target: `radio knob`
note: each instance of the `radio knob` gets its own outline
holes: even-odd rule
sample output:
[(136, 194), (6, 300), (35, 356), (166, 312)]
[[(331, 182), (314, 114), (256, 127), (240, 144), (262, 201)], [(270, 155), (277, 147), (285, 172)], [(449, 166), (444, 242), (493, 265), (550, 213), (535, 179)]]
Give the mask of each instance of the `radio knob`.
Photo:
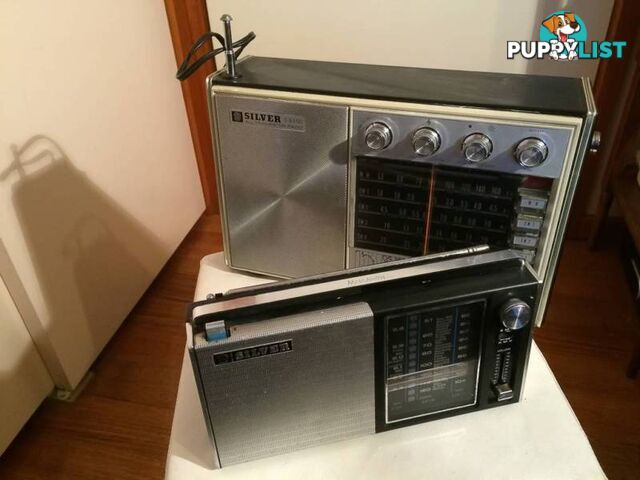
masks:
[(471, 162), (476, 163), (486, 159), (491, 155), (493, 146), (491, 140), (486, 135), (479, 133), (474, 133), (465, 138), (462, 145), (462, 149), (466, 159)]
[(526, 326), (530, 322), (532, 313), (531, 308), (526, 302), (516, 298), (512, 298), (505, 303), (501, 308), (500, 313), (500, 319), (502, 324), (509, 330), (518, 330)]
[(365, 132), (365, 141), (368, 147), (372, 150), (382, 150), (390, 144), (392, 139), (392, 134), (390, 129), (387, 125), (377, 122), (369, 125)]
[(528, 138), (521, 141), (517, 146), (515, 152), (516, 161), (526, 168), (532, 168), (541, 165), (546, 159), (548, 155), (548, 147), (543, 140), (536, 138)]
[(439, 149), (441, 142), (440, 137), (436, 130), (426, 127), (425, 128), (421, 128), (416, 131), (413, 136), (412, 142), (415, 153), (422, 156), (429, 156), (434, 154)]

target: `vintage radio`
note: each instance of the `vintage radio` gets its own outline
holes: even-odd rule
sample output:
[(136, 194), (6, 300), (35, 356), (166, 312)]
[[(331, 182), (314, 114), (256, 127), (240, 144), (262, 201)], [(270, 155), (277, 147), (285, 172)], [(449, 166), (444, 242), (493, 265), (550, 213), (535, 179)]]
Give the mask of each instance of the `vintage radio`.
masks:
[(376, 433), (421, 422), (517, 402), (521, 395), (531, 342), (533, 323), (540, 285), (534, 270), (518, 253), (511, 250), (491, 252), (486, 248), (466, 249), (231, 291), (192, 305), (187, 330), (188, 348), (210, 437), (220, 465), (224, 466), (370, 433)]
[(233, 268), (282, 277), (297, 277), (483, 244), (495, 249), (513, 248), (529, 261), (544, 284), (540, 302), (544, 306), (553, 278), (570, 207), (583, 158), (590, 146), (595, 110), (588, 79), (391, 67), (269, 58), (249, 57), (235, 66), (238, 76), (232, 79), (225, 70), (212, 75), (208, 79), (226, 262)]

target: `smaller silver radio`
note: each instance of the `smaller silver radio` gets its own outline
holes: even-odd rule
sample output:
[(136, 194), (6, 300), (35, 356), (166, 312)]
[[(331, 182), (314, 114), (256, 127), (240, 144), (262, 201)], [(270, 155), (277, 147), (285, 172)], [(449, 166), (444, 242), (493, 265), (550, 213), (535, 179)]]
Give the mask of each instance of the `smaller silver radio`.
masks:
[(207, 427), (220, 465), (224, 466), (335, 441), (511, 403), (520, 399), (529, 352), (539, 284), (534, 271), (520, 256), (509, 250), (488, 253), (486, 248), (474, 248), (226, 292), (192, 305), (187, 326), (188, 346)]

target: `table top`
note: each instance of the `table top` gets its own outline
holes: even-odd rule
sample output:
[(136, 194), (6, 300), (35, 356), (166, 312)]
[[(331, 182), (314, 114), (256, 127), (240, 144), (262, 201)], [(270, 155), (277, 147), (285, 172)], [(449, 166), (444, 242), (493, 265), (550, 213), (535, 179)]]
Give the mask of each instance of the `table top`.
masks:
[[(166, 479), (174, 480), (277, 479), (386, 479), (390, 478), (415, 479), (530, 479), (563, 480), (607, 479), (602, 470), (580, 425), (535, 342), (532, 348), (522, 402), (518, 403), (375, 434), (219, 469), (216, 465), (214, 449), (208, 438), (189, 358), (185, 351), (166, 466)], [(208, 294), (270, 281), (270, 278), (232, 272), (225, 265), (221, 253), (203, 257), (195, 297), (198, 301)]]

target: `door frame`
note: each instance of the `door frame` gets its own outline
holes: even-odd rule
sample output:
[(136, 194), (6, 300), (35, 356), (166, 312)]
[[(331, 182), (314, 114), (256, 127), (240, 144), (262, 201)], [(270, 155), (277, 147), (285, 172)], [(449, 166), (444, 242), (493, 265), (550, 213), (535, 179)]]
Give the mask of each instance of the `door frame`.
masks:
[[(219, 213), (219, 209), (213, 148), (209, 118), (207, 94), (205, 86), (205, 79), (216, 70), (215, 60), (211, 59), (204, 64), (188, 78), (181, 82), (182, 91), (194, 148), (207, 213), (212, 214)], [(210, 31), (210, 27), (206, 0), (164, 0), (177, 66), (182, 62), (194, 41), (203, 34)], [(213, 47), (210, 40), (203, 50), (208, 51)]]

